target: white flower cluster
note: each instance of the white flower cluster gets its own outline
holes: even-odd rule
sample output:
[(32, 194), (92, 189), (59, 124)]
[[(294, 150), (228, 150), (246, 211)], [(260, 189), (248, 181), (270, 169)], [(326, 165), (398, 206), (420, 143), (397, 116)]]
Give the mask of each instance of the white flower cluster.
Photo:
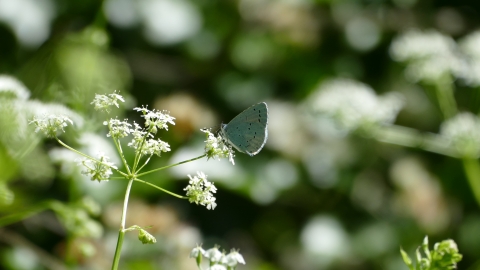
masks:
[(114, 93), (106, 95), (102, 95), (96, 94), (94, 100), (90, 103), (96, 105), (93, 107), (97, 110), (99, 110), (104, 111), (108, 113), (110, 112), (110, 107), (113, 106), (119, 107), (118, 101), (120, 101), (125, 102), (124, 97), (114, 92)]
[(354, 130), (360, 128), (368, 128), (377, 125), (392, 124), (403, 105), (403, 100), (399, 93), (392, 92), (382, 96), (377, 96), (374, 90), (367, 85), (350, 79), (333, 79), (325, 82), (310, 96), (308, 102), (315, 111), (325, 114), (335, 119), (344, 128), (348, 130)]
[(200, 267), (201, 258), (204, 257), (210, 261), (210, 266), (209, 270), (220, 270), (235, 269), (239, 263), (244, 264), (246, 263), (242, 255), (237, 251), (232, 249), (230, 253), (226, 254), (220, 251), (217, 246), (214, 247), (205, 251), (201, 246), (196, 246), (191, 252), (189, 257), (197, 259), (197, 265)]
[(183, 190), (186, 190), (186, 195), (191, 203), (199, 204), (205, 206), (210, 210), (214, 210), (217, 204), (215, 203), (216, 199), (212, 193), (216, 193), (217, 189), (214, 185), (214, 183), (207, 180), (207, 176), (202, 172), (197, 172), (197, 176), (188, 175), (189, 179), (189, 185)]
[(164, 142), (159, 139), (155, 140), (153, 134), (146, 131), (142, 128), (136, 123), (134, 123), (134, 129), (130, 129), (130, 133), (134, 136), (133, 137), (132, 141), (127, 145), (137, 150), (142, 156), (147, 155), (151, 155), (156, 154), (154, 155), (160, 156), (162, 152), (166, 152), (170, 151), (170, 147), (168, 143)]
[(108, 126), (109, 128), (109, 132), (106, 137), (119, 138), (123, 138), (127, 136), (131, 133), (131, 124), (126, 121), (128, 120), (121, 121), (113, 118), (108, 121), (104, 121), (103, 124)]
[(207, 138), (205, 148), (205, 152), (208, 158), (211, 158), (219, 160), (221, 158), (228, 158), (230, 162), (234, 165), (234, 156), (235, 158), (234, 152), (231, 146), (225, 143), (226, 140), (219, 135), (215, 136), (209, 129), (201, 129), (201, 131), (205, 133)]
[[(134, 122), (134, 128), (131, 128), (132, 126), (126, 118), (123, 122), (117, 119), (110, 119), (109, 121), (105, 121), (102, 123), (110, 128), (107, 136), (116, 139), (127, 137), (131, 134), (133, 138), (128, 144), (128, 146), (134, 148), (141, 156), (150, 155), (155, 155), (160, 156), (162, 152), (167, 152), (171, 150), (169, 144), (159, 139), (153, 139), (155, 134), (160, 129), (164, 129), (168, 130), (168, 124), (174, 125), (174, 117), (170, 116), (166, 111), (150, 110), (144, 107), (140, 108), (138, 107), (133, 109), (143, 113), (142, 117), (145, 117), (145, 128)], [(115, 93), (107, 95), (96, 95), (94, 102), (96, 108), (107, 110), (109, 106), (114, 105), (118, 107), (118, 100), (124, 101), (123, 97)]]
[(390, 48), (390, 54), (394, 60), (409, 63), (405, 71), (407, 78), (414, 82), (424, 81), (433, 83), (437, 81), (443, 76), (453, 74), (457, 74), (462, 68), (462, 62), (456, 54), (456, 45), (453, 39), (438, 32), (433, 30), (423, 32), (419, 30), (410, 30), (394, 40)]
[(440, 131), (441, 135), (447, 138), (456, 149), (461, 156), (466, 157), (472, 158), (476, 158), (480, 157), (480, 118), (473, 114), (469, 113), (460, 113), (454, 117), (444, 122), (441, 127)]
[(143, 113), (142, 117), (145, 118), (145, 126), (148, 131), (154, 133), (156, 133), (158, 129), (164, 129), (168, 130), (168, 128), (167, 123), (171, 123), (169, 124), (175, 125), (174, 121), (173, 121), (175, 118), (169, 115), (167, 111), (159, 111), (155, 110), (151, 111), (144, 107), (141, 108), (138, 107), (133, 109), (135, 110)]
[(30, 96), (30, 91), (26, 88), (24, 84), (15, 78), (7, 75), (0, 75), (0, 94), (8, 93), (9, 94), (20, 100), (28, 100)]
[(459, 41), (459, 45), (461, 52), (465, 55), (466, 63), (459, 77), (468, 85), (472, 87), (476, 87), (480, 86), (480, 31), (476, 31), (465, 37)]
[(473, 87), (480, 86), (480, 31), (475, 32), (462, 39), (458, 44), (450, 37), (433, 30), (427, 31), (411, 30), (401, 35), (394, 40), (390, 48), (390, 54), (394, 60), (408, 63), (405, 73), (407, 78), (414, 82), (422, 81), (430, 83), (436, 83), (444, 76), (451, 76), (461, 79), (468, 85)]
[(45, 115), (39, 119), (36, 115), (30, 123), (29, 121), (29, 125), (33, 123), (36, 127), (35, 132), (43, 131), (44, 135), (50, 138), (55, 138), (60, 131), (65, 132), (64, 127), (68, 126), (68, 123), (73, 124), (72, 120), (65, 116), (61, 115), (53, 115)]
[(90, 160), (92, 159), (85, 158), (78, 163), (86, 169), (81, 173), (87, 176), (93, 181), (107, 181), (112, 174), (112, 169), (118, 169), (113, 163), (109, 161), (109, 157), (105, 156), (101, 151), (97, 156), (98, 161)]

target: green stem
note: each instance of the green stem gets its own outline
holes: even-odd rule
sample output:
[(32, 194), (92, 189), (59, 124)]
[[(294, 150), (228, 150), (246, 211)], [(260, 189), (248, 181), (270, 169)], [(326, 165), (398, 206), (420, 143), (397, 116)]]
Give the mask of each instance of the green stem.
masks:
[(112, 265), (112, 270), (117, 270), (119, 264), (124, 237), (125, 233), (125, 229), (126, 217), (128, 205), (129, 196), (133, 182), (133, 179), (130, 179), (128, 183), (125, 195), (123, 208), (120, 228), (114, 257)]
[(188, 197), (185, 197), (171, 192), (160, 187), (156, 185), (145, 181), (140, 179), (133, 179), (136, 181), (144, 184), (149, 185), (166, 193), (178, 198), (183, 199), (188, 199)]
[(198, 157), (187, 160), (174, 164), (166, 166), (149, 171), (137, 175), (135, 176), (140, 177), (154, 172), (162, 170), (176, 166), (193, 161), (200, 159), (206, 156), (206, 154), (199, 156)]
[(122, 247), (125, 234), (125, 231), (121, 230), (120, 229), (118, 237), (116, 248), (114, 260), (112, 266), (112, 270), (117, 270), (118, 268), (120, 257), (120, 252)]
[(17, 222), (23, 220), (40, 212), (50, 209), (53, 201), (47, 201), (40, 204), (40, 205), (24, 211), (2, 217), (0, 219), (0, 227), (3, 227)]
[(150, 160), (152, 156), (151, 154), (149, 158), (148, 156), (148, 158), (142, 166), (137, 170), (136, 171), (136, 172), (140, 172), (148, 163)]
[(450, 118), (457, 114), (457, 107), (456, 102), (454, 97), (454, 93), (453, 84), (450, 76), (447, 76), (437, 82), (435, 86), (437, 97), (439, 104), (441, 110), (445, 119)]
[[(120, 153), (121, 158), (124, 165), (127, 170), (128, 174), (131, 174), (130, 168), (129, 167), (124, 156), (123, 149), (122, 151), (121, 145), (118, 139), (112, 138), (116, 147), (118, 152)], [(109, 130), (110, 128), (110, 123), (109, 125)]]
[(139, 148), (137, 149), (136, 154), (134, 160), (134, 164), (132, 168), (132, 171), (136, 172), (136, 168), (142, 156), (142, 154), (141, 153), (146, 140), (149, 133), (147, 132), (146, 132), (142, 140), (142, 142)]
[(456, 158), (460, 158), (459, 157), (455, 150), (449, 146), (448, 142), (442, 137), (438, 135), (429, 133), (422, 133), (417, 130), (411, 128), (393, 125), (382, 127), (376, 130), (373, 135), (375, 139), (381, 142), (393, 144), (407, 147), (418, 148), (431, 152)]
[(98, 160), (75, 149), (69, 146), (56, 137), (55, 139), (63, 146), (68, 149), (80, 155), (92, 160), (108, 167), (116, 171), (127, 178), (128, 175), (121, 171), (115, 168), (114, 168), (107, 164)]
[(469, 183), (476, 200), (480, 207), (480, 166), (477, 159), (472, 159), (464, 158), (463, 161), (464, 169)]

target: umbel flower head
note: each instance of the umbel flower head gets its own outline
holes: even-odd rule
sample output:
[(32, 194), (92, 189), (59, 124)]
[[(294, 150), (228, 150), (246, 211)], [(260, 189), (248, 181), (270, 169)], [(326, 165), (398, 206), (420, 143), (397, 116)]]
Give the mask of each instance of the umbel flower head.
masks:
[(183, 190), (187, 190), (186, 195), (191, 203), (199, 204), (207, 207), (207, 209), (211, 210), (215, 209), (216, 205), (215, 201), (216, 199), (212, 193), (216, 193), (216, 188), (214, 185), (214, 183), (207, 180), (207, 176), (202, 172), (197, 172), (197, 176), (188, 175), (189, 179), (189, 185)]
[(210, 266), (209, 270), (220, 270), (235, 269), (238, 264), (245, 264), (245, 261), (243, 257), (237, 250), (233, 249), (231, 251), (229, 254), (225, 254), (225, 251), (221, 252), (218, 245), (205, 251), (202, 247), (197, 245), (191, 252), (190, 255), (191, 258), (195, 258), (198, 266), (200, 266), (202, 257), (205, 257), (210, 262)]
[(176, 119), (175, 118), (169, 115), (167, 111), (149, 110), (145, 107), (139, 108), (141, 107), (137, 107), (133, 109), (135, 110), (143, 113), (142, 117), (145, 119), (145, 126), (147, 131), (155, 134), (158, 130), (159, 129), (164, 129), (168, 130), (168, 123), (174, 125), (175, 125), (174, 121), (172, 121)]
[(315, 111), (331, 117), (343, 128), (350, 131), (361, 128), (366, 129), (380, 125), (387, 125), (393, 123), (403, 104), (403, 99), (399, 93), (391, 92), (381, 96), (377, 96), (374, 90), (366, 84), (349, 79), (335, 79), (324, 82), (309, 98), (310, 105)]
[(90, 104), (94, 104), (96, 110), (104, 111), (108, 113), (110, 112), (110, 107), (113, 106), (119, 107), (118, 101), (125, 102), (124, 98), (115, 91), (114, 92), (114, 93), (106, 95), (102, 95), (96, 94), (94, 99), (92, 103)]
[(460, 113), (454, 117), (444, 122), (441, 126), (440, 132), (442, 136), (448, 139), (451, 144), (457, 151), (459, 155), (463, 157), (473, 158), (477, 159), (480, 155), (480, 118), (474, 114), (468, 113)]
[(215, 136), (209, 129), (201, 129), (201, 131), (205, 133), (207, 138), (205, 148), (205, 153), (209, 159), (211, 158), (219, 160), (221, 158), (228, 158), (230, 162), (234, 165), (234, 156), (235, 158), (234, 152), (231, 146), (226, 143), (226, 140), (219, 135)]
[(84, 166), (85, 170), (81, 174), (87, 175), (92, 181), (96, 180), (100, 182), (101, 181), (107, 181), (112, 174), (112, 168), (117, 169), (113, 162), (109, 162), (110, 158), (106, 156), (101, 152), (97, 155), (98, 161), (93, 160), (86, 158), (80, 161), (80, 164)]
[(65, 132), (64, 127), (68, 126), (68, 123), (73, 124), (72, 120), (67, 117), (62, 115), (58, 116), (59, 115), (45, 115), (39, 119), (36, 115), (30, 123), (31, 124), (33, 123), (36, 127), (35, 132), (42, 131), (47, 138), (52, 138), (56, 137), (59, 131)]
[(166, 152), (170, 151), (170, 145), (167, 143), (159, 139), (153, 139), (153, 134), (146, 131), (139, 125), (136, 123), (134, 123), (134, 129), (129, 130), (133, 136), (132, 141), (127, 145), (133, 148), (143, 156), (147, 155), (151, 155), (156, 154), (154, 155), (160, 156), (162, 152)]

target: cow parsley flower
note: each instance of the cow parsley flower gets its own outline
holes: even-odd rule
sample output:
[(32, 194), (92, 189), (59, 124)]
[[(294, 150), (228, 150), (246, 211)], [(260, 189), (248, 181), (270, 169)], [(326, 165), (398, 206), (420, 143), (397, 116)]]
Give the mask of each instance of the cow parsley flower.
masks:
[(198, 245), (191, 251), (190, 256), (191, 258), (195, 258), (198, 266), (202, 269), (200, 266), (202, 260), (202, 256), (209, 260), (209, 266), (208, 270), (220, 270), (235, 269), (239, 263), (244, 264), (246, 263), (243, 257), (237, 250), (233, 249), (231, 251), (229, 254), (225, 254), (225, 251), (220, 251), (219, 246), (215, 245), (214, 247), (209, 249), (205, 251)]
[(242, 255), (236, 250), (232, 249), (230, 253), (225, 256), (224, 257), (223, 262), (229, 267), (236, 267), (238, 263), (245, 264), (245, 261)]
[(391, 57), (395, 60), (401, 62), (407, 62), (407, 66), (405, 72), (407, 78), (414, 82), (421, 81), (425, 81), (431, 83), (436, 83), (442, 76), (449, 75), (457, 76), (464, 68), (464, 62), (458, 53), (455, 41), (450, 37), (433, 30), (427, 31), (411, 30), (401, 35), (394, 40), (390, 48)]
[(155, 133), (160, 129), (164, 129), (168, 130), (168, 123), (172, 125), (176, 125), (175, 124), (174, 122), (175, 118), (169, 115), (167, 111), (149, 110), (145, 107), (139, 108), (141, 107), (137, 107), (133, 109), (135, 110), (143, 113), (142, 117), (145, 119), (145, 125), (146, 129), (150, 132)]
[(104, 111), (108, 113), (110, 112), (110, 107), (113, 106), (119, 107), (118, 101), (125, 102), (124, 98), (115, 91), (114, 93), (106, 95), (102, 95), (96, 94), (94, 100), (90, 103), (94, 105), (94, 109)]
[(50, 138), (55, 138), (60, 131), (65, 132), (64, 127), (68, 126), (68, 123), (73, 124), (72, 120), (65, 116), (51, 115), (46, 115), (40, 118), (35, 116), (32, 121), (28, 122), (31, 124), (33, 123), (36, 127), (35, 132), (43, 131), (44, 135)]
[(183, 190), (187, 190), (186, 195), (191, 203), (199, 204), (207, 207), (208, 210), (214, 210), (217, 204), (215, 202), (216, 199), (212, 193), (216, 193), (217, 189), (214, 185), (214, 183), (207, 180), (207, 176), (202, 172), (197, 172), (197, 176), (188, 175), (189, 179), (189, 185)]
[(400, 94), (392, 92), (382, 96), (377, 96), (374, 90), (367, 85), (359, 82), (348, 79), (336, 79), (330, 80), (324, 83), (310, 96), (309, 100), (310, 104), (314, 111), (322, 113), (331, 117), (338, 122), (340, 126), (348, 130), (354, 130), (360, 128), (368, 128), (375, 125), (379, 125), (392, 124), (403, 105), (403, 100)]
[(124, 122), (117, 119), (111, 119), (108, 121), (104, 121), (103, 124), (108, 126), (110, 131), (107, 135), (107, 137), (119, 138), (123, 138), (129, 135), (131, 131), (130, 126), (131, 128), (131, 124), (129, 124), (125, 118)]
[(461, 156), (473, 158), (478, 158), (480, 155), (480, 118), (470, 113), (461, 113), (443, 123), (440, 130), (440, 134), (447, 138), (456, 149)]
[(88, 176), (93, 181), (97, 180), (98, 181), (107, 181), (112, 174), (113, 174), (112, 169), (117, 169), (113, 162), (109, 162), (109, 157), (105, 156), (104, 153), (100, 152), (97, 157), (98, 161), (93, 160), (86, 158), (80, 161), (80, 164), (84, 166), (85, 170), (81, 173)]
[(228, 158), (230, 162), (234, 165), (234, 156), (235, 158), (234, 152), (231, 146), (225, 143), (225, 139), (219, 135), (215, 136), (209, 129), (201, 129), (201, 131), (205, 133), (207, 138), (205, 148), (205, 153), (209, 159), (211, 158), (219, 160), (221, 158)]

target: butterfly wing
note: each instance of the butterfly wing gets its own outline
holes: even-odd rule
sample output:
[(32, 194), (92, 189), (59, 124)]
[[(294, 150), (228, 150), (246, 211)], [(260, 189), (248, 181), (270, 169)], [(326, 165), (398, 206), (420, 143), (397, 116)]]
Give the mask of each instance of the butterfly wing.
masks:
[(268, 137), (268, 132), (267, 128), (268, 124), (268, 108), (265, 102), (264, 102), (253, 105), (239, 114), (226, 125), (222, 127), (222, 131), (229, 143), (239, 151), (248, 154), (252, 156), (258, 153), (264, 146)]

